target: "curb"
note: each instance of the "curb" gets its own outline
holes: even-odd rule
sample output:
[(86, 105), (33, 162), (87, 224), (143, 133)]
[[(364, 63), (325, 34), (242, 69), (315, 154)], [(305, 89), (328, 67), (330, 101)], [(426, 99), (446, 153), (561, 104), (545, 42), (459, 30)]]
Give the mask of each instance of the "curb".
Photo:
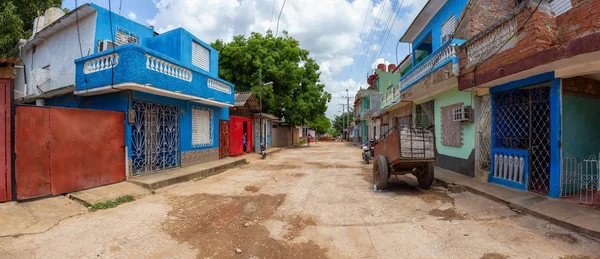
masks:
[(449, 183), (439, 178), (435, 178), (435, 181), (444, 187), (448, 189), (453, 188), (460, 188), (465, 190), (469, 192), (480, 196), (486, 198), (495, 202), (503, 204), (507, 206), (511, 209), (521, 213), (527, 214), (547, 221), (551, 223), (562, 227), (579, 233), (585, 235), (598, 239), (600, 239), (600, 231), (597, 231), (576, 225), (562, 220), (533, 210), (512, 202), (499, 198), (488, 193), (483, 192), (466, 185), (459, 184), (453, 183)]
[(155, 190), (179, 183), (190, 181), (192, 180), (206, 178), (223, 172), (227, 170), (247, 163), (246, 159), (241, 159), (236, 161), (211, 168), (209, 168), (188, 174), (169, 179), (167, 179), (149, 184), (144, 183), (136, 181), (129, 181), (151, 191)]

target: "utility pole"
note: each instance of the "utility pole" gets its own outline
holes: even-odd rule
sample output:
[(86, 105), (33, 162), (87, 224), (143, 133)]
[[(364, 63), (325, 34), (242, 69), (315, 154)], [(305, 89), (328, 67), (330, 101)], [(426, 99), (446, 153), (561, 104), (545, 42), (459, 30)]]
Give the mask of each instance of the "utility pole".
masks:
[[(259, 133), (260, 139), (260, 147), (262, 150), (263, 140), (263, 130), (262, 111), (262, 68), (259, 68), (259, 92), (260, 106), (259, 123), (260, 135)], [(265, 144), (265, 149), (266, 147), (266, 142)]]
[[(343, 118), (347, 120), (347, 130), (349, 131), (350, 120), (351, 121), (349, 110), (349, 99), (353, 97), (351, 97), (349, 96), (348, 89), (346, 89), (346, 96), (344, 97), (347, 101), (346, 108), (347, 108), (346, 112), (347, 119), (345, 118)], [(348, 133), (347, 131), (346, 137), (349, 138), (349, 132)]]
[(344, 131), (345, 133), (345, 126), (346, 120), (344, 116), (345, 106), (345, 104), (341, 103), (343, 104), (337, 104), (342, 106), (342, 115), (341, 113), (342, 117), (342, 137), (345, 138)]

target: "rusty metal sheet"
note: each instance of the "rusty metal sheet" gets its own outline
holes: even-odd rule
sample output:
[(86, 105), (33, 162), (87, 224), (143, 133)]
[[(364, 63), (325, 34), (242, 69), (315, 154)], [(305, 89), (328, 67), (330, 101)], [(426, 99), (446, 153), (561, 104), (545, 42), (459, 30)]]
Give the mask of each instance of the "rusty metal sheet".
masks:
[(379, 142), (375, 145), (374, 152), (374, 156), (384, 156), (389, 164), (390, 163), (400, 158), (400, 147), (399, 132), (397, 128), (392, 130), (389, 135), (382, 140), (378, 141)]
[(51, 150), (50, 159), (50, 165), (52, 185), (52, 194), (56, 195), (108, 184), (125, 180), (125, 139), (125, 114), (121, 112), (60, 108), (51, 108), (50, 113), (50, 146)]
[[(11, 196), (10, 187), (11, 183), (10, 178), (10, 102), (7, 106), (7, 100), (6, 96), (7, 88), (11, 88), (5, 83), (0, 81), (0, 151), (0, 202), (9, 201)], [(6, 138), (7, 134), (6, 133), (8, 128), (8, 139)], [(8, 124), (7, 122), (8, 117)]]
[(18, 200), (50, 195), (51, 193), (51, 179), (50, 175), (48, 139), (49, 135), (49, 108), (20, 106), (16, 108), (15, 123), (15, 145), (16, 161), (15, 161), (17, 197)]

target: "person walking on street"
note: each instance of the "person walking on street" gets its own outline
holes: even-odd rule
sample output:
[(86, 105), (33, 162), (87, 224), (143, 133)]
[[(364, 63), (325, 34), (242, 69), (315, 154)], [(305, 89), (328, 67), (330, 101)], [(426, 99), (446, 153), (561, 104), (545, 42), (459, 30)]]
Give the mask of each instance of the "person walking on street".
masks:
[(310, 147), (310, 143), (312, 138), (310, 134), (307, 136), (308, 147)]

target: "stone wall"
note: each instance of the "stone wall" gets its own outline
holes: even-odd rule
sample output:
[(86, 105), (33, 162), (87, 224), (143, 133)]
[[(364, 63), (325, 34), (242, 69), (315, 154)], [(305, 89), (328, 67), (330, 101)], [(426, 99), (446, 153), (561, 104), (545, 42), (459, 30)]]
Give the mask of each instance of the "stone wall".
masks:
[(219, 148), (210, 148), (212, 149), (207, 149), (191, 151), (181, 153), (181, 166), (183, 167), (214, 161), (219, 159)]

